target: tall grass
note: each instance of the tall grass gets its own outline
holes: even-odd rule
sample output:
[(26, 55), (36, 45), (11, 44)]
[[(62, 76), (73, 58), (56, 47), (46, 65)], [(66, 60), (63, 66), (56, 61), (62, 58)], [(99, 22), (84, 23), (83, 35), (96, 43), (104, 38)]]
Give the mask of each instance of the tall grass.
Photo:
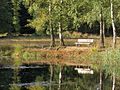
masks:
[(14, 50), (12, 56), (14, 63), (12, 64), (16, 67), (20, 66), (22, 63), (22, 57), (23, 47), (21, 45), (17, 44), (15, 45), (14, 46)]

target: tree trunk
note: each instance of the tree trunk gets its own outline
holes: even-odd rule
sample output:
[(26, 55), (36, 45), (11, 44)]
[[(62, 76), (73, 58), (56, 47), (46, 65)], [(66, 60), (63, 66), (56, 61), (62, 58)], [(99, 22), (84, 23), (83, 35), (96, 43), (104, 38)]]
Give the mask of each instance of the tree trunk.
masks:
[(101, 70), (100, 71), (100, 85), (99, 90), (103, 90), (103, 88), (102, 77), (103, 74)]
[(115, 81), (116, 83), (115, 77), (115, 73), (113, 71), (113, 81), (112, 90), (115, 90)]
[(60, 21), (59, 24), (59, 36), (60, 42), (60, 46), (64, 46), (64, 42), (62, 34), (62, 26)]
[(52, 29), (51, 24), (50, 26), (51, 38), (51, 42), (50, 47), (54, 47), (55, 45), (55, 38), (53, 28)]
[(12, 37), (12, 33), (10, 28), (8, 31), (7, 37), (10, 38)]
[(102, 9), (101, 7), (100, 18), (100, 48), (104, 48), (104, 36), (103, 23), (103, 16)]
[[(115, 26), (114, 19), (113, 6), (113, 0), (111, 0), (111, 19), (113, 31), (113, 46), (112, 44), (113, 50), (116, 46), (116, 30)], [(115, 90), (115, 73), (113, 71), (113, 81), (112, 90)]]
[(50, 34), (51, 38), (51, 42), (50, 47), (54, 47), (55, 45), (55, 41), (54, 32), (52, 26), (51, 14), (52, 10), (52, 5), (51, 0), (49, 0), (49, 17), (50, 15), (49, 24)]
[(103, 33), (104, 43), (105, 45), (105, 22), (103, 17)]
[(51, 86), (52, 86), (53, 74), (53, 67), (54, 66), (50, 65), (50, 83), (49, 90), (52, 90)]
[[(62, 21), (61, 23), (62, 19), (61, 16), (62, 18), (61, 12), (60, 14), (59, 17), (60, 15), (60, 20), (58, 24), (59, 24), (59, 34), (60, 46), (64, 46), (65, 45), (64, 42), (62, 32), (63, 32), (62, 27)], [(60, 0), (60, 4), (64, 3), (63, 2), (63, 0)], [(62, 7), (60, 8), (61, 10), (59, 11), (62, 11)]]
[(62, 72), (61, 67), (60, 65), (59, 76), (59, 83), (58, 90), (60, 90), (61, 86), (61, 79), (62, 77), (61, 70)]
[(111, 19), (113, 31), (113, 43), (112, 47), (115, 48), (116, 46), (116, 30), (114, 21), (114, 17), (113, 6), (113, 0), (111, 0)]

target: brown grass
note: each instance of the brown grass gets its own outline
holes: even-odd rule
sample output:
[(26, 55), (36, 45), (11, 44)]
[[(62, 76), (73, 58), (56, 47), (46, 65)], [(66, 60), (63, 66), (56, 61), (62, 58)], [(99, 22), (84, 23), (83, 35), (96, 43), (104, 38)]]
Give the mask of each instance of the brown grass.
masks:
[[(0, 45), (12, 45), (19, 44), (26, 47), (29, 47), (24, 50), (32, 53), (33, 52), (37, 52), (39, 54), (40, 52), (40, 55), (38, 55), (38, 60), (29, 60), (22, 63), (52, 63), (56, 64), (71, 65), (87, 65), (92, 63), (88, 61), (90, 60), (84, 60), (86, 59), (82, 57), (87, 57), (92, 48), (97, 48), (99, 45), (99, 39), (95, 39), (93, 44), (89, 47), (88, 46), (84, 46), (76, 47), (74, 43), (78, 40), (76, 39), (65, 39), (65, 41), (66, 47), (61, 48), (60, 47), (58, 51), (56, 46), (54, 49), (50, 50), (48, 49), (50, 48), (41, 48), (42, 46), (47, 45), (45, 46), (49, 47), (50, 41), (50, 39), (27, 39), (23, 38), (25, 39), (21, 39), (17, 38), (19, 39), (1, 39), (0, 41)], [(105, 40), (105, 44), (106, 48), (108, 48), (112, 46), (112, 38), (106, 38)], [(117, 47), (119, 47), (120, 45), (120, 40), (118, 37), (117, 39)], [(44, 60), (39, 60), (39, 58), (41, 58), (41, 53), (45, 59), (42, 58)], [(57, 46), (59, 44), (59, 40), (57, 38), (56, 42)], [(41, 47), (40, 48), (36, 48), (35, 46)], [(46, 58), (50, 57), (49, 58), (49, 59)], [(30, 48), (31, 47), (33, 48)]]
[[(86, 57), (86, 55), (88, 55), (91, 50), (91, 47), (75, 47), (77, 46), (72, 47), (74, 46), (70, 47), (71, 46), (57, 50), (40, 49), (34, 49), (36, 48), (32, 49), (24, 50), (27, 51), (31, 53), (35, 53), (36, 54), (37, 52), (37, 57), (39, 57), (38, 60), (28, 60), (22, 63), (37, 63), (41, 64), (39, 63), (44, 64), (42, 63), (54, 64), (69, 65), (84, 65), (84, 66), (92, 64), (87, 60), (82, 60), (84, 59), (80, 57), (83, 56), (81, 57)], [(42, 57), (42, 61), (41, 59)]]

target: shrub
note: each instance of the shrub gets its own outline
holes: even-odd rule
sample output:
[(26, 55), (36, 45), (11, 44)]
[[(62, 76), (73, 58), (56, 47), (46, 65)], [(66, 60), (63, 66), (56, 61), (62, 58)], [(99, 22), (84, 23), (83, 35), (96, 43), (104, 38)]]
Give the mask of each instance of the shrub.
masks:
[(63, 33), (64, 38), (87, 38), (90, 37), (88, 36), (93, 37), (91, 36), (87, 33), (83, 34), (79, 32), (74, 32), (76, 31), (72, 32), (67, 31)]
[(81, 38), (82, 36), (82, 34), (78, 32), (71, 32), (67, 31), (63, 33), (64, 38)]

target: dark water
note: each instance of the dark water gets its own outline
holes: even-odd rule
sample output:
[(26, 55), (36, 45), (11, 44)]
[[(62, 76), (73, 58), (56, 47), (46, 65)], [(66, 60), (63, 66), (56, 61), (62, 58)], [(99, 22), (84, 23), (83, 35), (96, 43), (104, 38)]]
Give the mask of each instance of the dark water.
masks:
[[(10, 68), (8, 67), (4, 68), (0, 68), (0, 90), (99, 90), (99, 72), (94, 72), (94, 74), (78, 74), (78, 73), (75, 69), (75, 67), (66, 66), (52, 65), (38, 65), (40, 66), (32, 65), (25, 65), (24, 67), (14, 68), (16, 67)], [(103, 86), (104, 90), (111, 90), (112, 86), (112, 82), (111, 79), (109, 75), (105, 76), (104, 74), (103, 82)], [(119, 90), (120, 90), (120, 89), (116, 89)]]

